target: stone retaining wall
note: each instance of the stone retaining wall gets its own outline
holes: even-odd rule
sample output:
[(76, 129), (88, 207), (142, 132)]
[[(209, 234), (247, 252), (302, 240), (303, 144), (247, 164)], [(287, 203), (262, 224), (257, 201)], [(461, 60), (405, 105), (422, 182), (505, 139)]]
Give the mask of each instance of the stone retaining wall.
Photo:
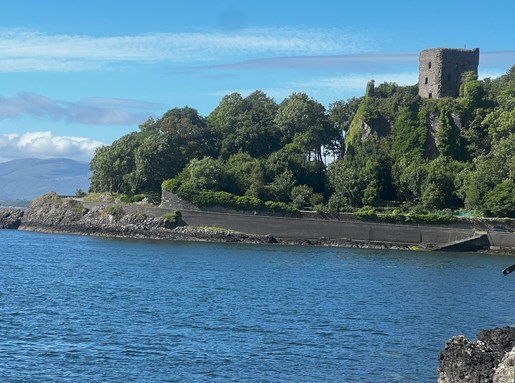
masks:
[[(181, 219), (179, 223), (186, 226), (207, 226), (223, 228), (249, 234), (264, 235), (293, 240), (344, 239), (355, 241), (371, 242), (438, 247), (456, 241), (462, 240), (473, 236), (477, 230), (486, 230), (486, 224), (480, 223), (461, 222), (449, 225), (391, 224), (360, 221), (351, 214), (332, 214), (304, 213), (299, 217), (273, 216), (262, 214), (231, 212), (222, 212), (181, 209), (177, 207), (189, 207), (187, 201), (185, 205), (181, 204), (173, 206), (152, 207), (138, 206), (122, 206), (126, 212), (140, 212), (152, 217), (159, 217), (175, 210), (181, 210)], [(502, 248), (515, 248), (515, 233), (499, 233), (491, 232), (488, 236), (491, 246)], [(92, 208), (99, 204), (93, 203), (83, 203), (86, 208)]]

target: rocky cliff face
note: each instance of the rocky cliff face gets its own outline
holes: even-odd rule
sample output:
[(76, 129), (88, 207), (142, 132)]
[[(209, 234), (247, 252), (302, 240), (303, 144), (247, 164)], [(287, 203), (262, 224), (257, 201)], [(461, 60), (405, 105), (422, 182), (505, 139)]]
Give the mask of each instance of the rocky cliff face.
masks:
[(20, 226), (23, 215), (23, 210), (18, 209), (5, 208), (7, 209), (0, 209), (0, 229), (16, 229)]
[(438, 383), (513, 383), (513, 378), (509, 379), (513, 374), (514, 367), (513, 363), (515, 352), (513, 350), (515, 346), (515, 328), (510, 327), (479, 331), (477, 338), (477, 342), (472, 342), (462, 336), (457, 336), (452, 338), (446, 343), (445, 349), (439, 354)]
[(26, 211), (20, 226), (21, 230), (86, 234), (108, 236), (155, 237), (160, 238), (164, 236), (162, 230), (172, 229), (177, 226), (174, 222), (161, 218), (151, 217), (137, 213), (127, 214), (122, 207), (117, 206), (113, 207), (103, 206), (87, 209), (78, 201), (69, 199), (62, 199), (54, 193), (48, 193), (32, 201)]

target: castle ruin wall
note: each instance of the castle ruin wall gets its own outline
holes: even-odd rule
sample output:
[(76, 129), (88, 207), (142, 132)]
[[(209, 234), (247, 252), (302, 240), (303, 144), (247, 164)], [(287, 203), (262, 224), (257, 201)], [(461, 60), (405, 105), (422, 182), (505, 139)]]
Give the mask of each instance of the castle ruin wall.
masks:
[(438, 48), (421, 51), (419, 57), (419, 95), (424, 98), (458, 97), (462, 74), (466, 72), (471, 71), (477, 75), (479, 60), (479, 49), (477, 48), (471, 50), (461, 49)]

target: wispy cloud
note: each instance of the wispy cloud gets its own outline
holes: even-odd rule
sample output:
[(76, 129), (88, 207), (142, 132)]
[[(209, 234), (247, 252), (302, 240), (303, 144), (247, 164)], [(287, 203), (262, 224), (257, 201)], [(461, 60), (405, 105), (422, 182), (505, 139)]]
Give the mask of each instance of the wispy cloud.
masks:
[[(354, 53), (356, 54), (336, 55), (287, 56), (279, 57), (271, 57), (254, 59), (218, 64), (192, 67), (184, 69), (186, 71), (198, 71), (213, 70), (217, 71), (230, 70), (310, 70), (325, 71), (348, 72), (399, 72), (399, 68), (418, 67), (418, 53)], [(488, 68), (508, 68), (515, 63), (515, 51), (498, 51), (494, 52), (482, 52), (480, 60), (481, 67)]]
[(509, 50), (505, 51), (500, 51), (480, 52), (480, 67), (491, 68), (506, 68), (507, 71), (511, 66), (515, 65), (515, 50)]
[(194, 70), (207, 70), (205, 69), (220, 70), (271, 69), (279, 70), (288, 69), (346, 71), (358, 71), (363, 72), (371, 69), (383, 71), (387, 71), (400, 66), (418, 65), (418, 54), (414, 53), (369, 53), (367, 54), (333, 55), (317, 56), (298, 56), (272, 57), (249, 60), (231, 63), (194, 67), (187, 69)]
[(22, 116), (26, 116), (56, 120), (60, 120), (70, 123), (76, 123), (92, 125), (124, 125), (140, 123), (146, 119), (155, 109), (160, 109), (160, 105), (143, 101), (105, 98), (88, 98), (74, 102), (69, 102), (51, 99), (42, 95), (26, 92), (19, 92), (15, 97), (0, 97), (0, 119), (16, 118)]
[(384, 82), (393, 82), (401, 86), (418, 84), (418, 72), (403, 72), (401, 73), (362, 73), (355, 75), (336, 76), (319, 78), (307, 81), (301, 81), (293, 83), (292, 86), (297, 86), (301, 89), (310, 90), (320, 89), (341, 91), (344, 90), (357, 90), (362, 89), (365, 93), (365, 87), (368, 81), (373, 80), (375, 81), (376, 86)]
[(99, 37), (78, 35), (51, 35), (25, 30), (0, 30), (0, 71), (7, 72), (34, 71), (64, 71), (100, 69), (115, 63), (126, 62), (136, 62), (140, 63), (165, 61), (181, 63), (190, 62), (215, 62), (222, 59), (282, 55), (320, 55), (345, 54), (370, 50), (373, 41), (365, 35), (333, 30), (306, 30), (283, 28), (253, 28), (223, 33), (167, 33), (126, 36)]
[(56, 136), (48, 131), (40, 131), (21, 134), (14, 134), (0, 135), (0, 161), (6, 161), (21, 158), (69, 158), (81, 161), (89, 161), (92, 157), (96, 148), (106, 145), (102, 142), (83, 137), (61, 136)]
[[(418, 81), (418, 72), (382, 73), (376, 73), (370, 72), (336, 76), (320, 77), (304, 81), (294, 81), (286, 82), (274, 87), (267, 87), (260, 89), (278, 102), (295, 92), (303, 92), (326, 105), (339, 100), (349, 98), (353, 95), (364, 95), (367, 82), (374, 79), (376, 86), (384, 82), (394, 82), (401, 86), (410, 85), (415, 85)], [(206, 94), (210, 96), (222, 97), (227, 94), (234, 92), (240, 93), (244, 97), (255, 91), (255, 89), (246, 89), (228, 90), (226, 89)]]

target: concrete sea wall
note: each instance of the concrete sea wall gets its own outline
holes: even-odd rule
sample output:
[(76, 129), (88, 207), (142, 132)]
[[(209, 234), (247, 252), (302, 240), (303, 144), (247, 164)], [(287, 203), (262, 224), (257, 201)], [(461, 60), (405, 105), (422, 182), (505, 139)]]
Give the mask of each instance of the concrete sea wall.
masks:
[[(429, 249), (445, 248), (450, 251), (472, 251), (480, 249), (492, 249), (510, 253), (515, 253), (515, 233), (488, 231), (488, 223), (466, 221), (450, 225), (394, 224), (381, 223), (357, 220), (352, 214), (332, 214), (328, 215), (306, 212), (296, 216), (269, 215), (256, 212), (217, 211), (187, 210), (188, 205), (184, 205), (172, 223), (165, 218), (169, 213), (179, 210), (172, 206), (128, 205), (80, 202), (72, 199), (61, 199), (55, 194), (50, 193), (33, 201), (24, 214), (21, 210), (16, 218), (16, 225), (7, 225), (14, 217), (12, 212), (3, 212), (1, 222), (7, 228), (20, 226), (20, 229), (56, 232), (66, 232), (96, 235), (180, 239), (195, 239), (195, 235), (202, 240), (224, 240), (223, 235), (227, 236), (226, 241), (236, 241), (235, 235), (246, 241), (271, 242), (370, 247), (404, 247), (417, 246)], [(225, 234), (219, 230), (203, 230), (210, 227), (226, 229)]]
[[(340, 214), (324, 215), (316, 213), (303, 213), (298, 217), (293, 217), (270, 215), (248, 212), (238, 212), (220, 208), (207, 208), (202, 210), (179, 198), (173, 193), (163, 190), (162, 195), (162, 207), (181, 211), (183, 224), (190, 226), (213, 226), (258, 235), (268, 235), (280, 238), (295, 240), (303, 239), (312, 240), (323, 238), (329, 239), (359, 241), (372, 243), (376, 242), (397, 245), (409, 245), (436, 248), (475, 237), (478, 231), (485, 233), (488, 229), (488, 225), (482, 222), (462, 222), (450, 225), (394, 224), (369, 222), (356, 219), (352, 214)], [(515, 234), (491, 232), (477, 243), (500, 248), (515, 248)], [(465, 249), (455, 245), (456, 250)]]

